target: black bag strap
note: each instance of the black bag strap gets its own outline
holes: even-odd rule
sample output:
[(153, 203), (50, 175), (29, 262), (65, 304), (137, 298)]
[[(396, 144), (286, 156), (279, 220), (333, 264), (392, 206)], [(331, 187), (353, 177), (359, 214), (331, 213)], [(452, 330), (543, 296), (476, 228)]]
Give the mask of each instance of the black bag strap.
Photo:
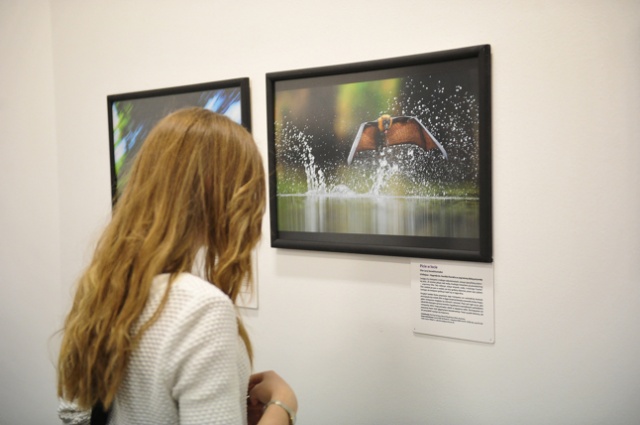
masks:
[(106, 425), (107, 423), (109, 411), (105, 411), (101, 401), (98, 401), (93, 407), (91, 412), (91, 416), (90, 425)]

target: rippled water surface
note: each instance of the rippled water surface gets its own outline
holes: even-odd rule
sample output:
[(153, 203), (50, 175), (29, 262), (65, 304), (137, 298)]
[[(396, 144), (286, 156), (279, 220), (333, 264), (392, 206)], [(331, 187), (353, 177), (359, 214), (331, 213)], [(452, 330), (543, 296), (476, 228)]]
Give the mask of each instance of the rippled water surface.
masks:
[(380, 196), (376, 197), (366, 196), (338, 196), (301, 194), (303, 195), (278, 195), (278, 213), (279, 229), (285, 231), (294, 231), (396, 235), (439, 237), (477, 238), (479, 226), (478, 199), (435, 198)]

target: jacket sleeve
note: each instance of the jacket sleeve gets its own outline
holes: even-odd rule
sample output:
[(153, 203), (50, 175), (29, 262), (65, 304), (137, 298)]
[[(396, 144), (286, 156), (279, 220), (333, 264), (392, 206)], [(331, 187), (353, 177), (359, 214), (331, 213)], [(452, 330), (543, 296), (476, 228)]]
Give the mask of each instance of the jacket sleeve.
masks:
[(209, 296), (191, 298), (175, 319), (166, 345), (168, 362), (165, 370), (172, 397), (176, 401), (181, 425), (227, 425), (244, 424), (246, 415), (246, 408), (240, 401), (247, 388), (241, 388), (239, 369), (239, 340), (235, 310), (230, 300), (220, 292)]
[(91, 413), (90, 409), (87, 411), (79, 409), (75, 403), (64, 400), (60, 400), (58, 408), (58, 416), (61, 421), (63, 425), (90, 425)]

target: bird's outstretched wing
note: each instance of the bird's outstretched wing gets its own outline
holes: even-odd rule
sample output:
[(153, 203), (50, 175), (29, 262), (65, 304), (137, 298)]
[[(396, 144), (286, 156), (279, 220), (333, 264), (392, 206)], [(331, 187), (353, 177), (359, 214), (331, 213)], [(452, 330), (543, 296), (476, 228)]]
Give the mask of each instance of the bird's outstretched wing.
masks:
[(365, 150), (375, 150), (377, 147), (376, 141), (379, 131), (377, 125), (378, 125), (377, 121), (372, 121), (368, 122), (365, 122), (361, 124), (355, 138), (347, 160), (348, 164), (350, 165), (356, 153)]
[(445, 150), (442, 146), (422, 123), (417, 118), (406, 116), (393, 117), (392, 124), (387, 131), (386, 138), (387, 146), (402, 144), (414, 144), (426, 150), (439, 149), (446, 160), (447, 154)]
[(423, 124), (419, 120), (414, 117), (404, 116), (390, 118), (391, 123), (385, 134), (381, 132), (378, 121), (365, 122), (361, 124), (355, 138), (347, 160), (348, 164), (351, 164), (356, 153), (365, 150), (374, 150), (379, 148), (401, 144), (414, 144), (422, 148), (426, 151), (434, 149), (438, 149), (442, 154), (445, 159), (447, 159), (447, 154), (444, 148)]

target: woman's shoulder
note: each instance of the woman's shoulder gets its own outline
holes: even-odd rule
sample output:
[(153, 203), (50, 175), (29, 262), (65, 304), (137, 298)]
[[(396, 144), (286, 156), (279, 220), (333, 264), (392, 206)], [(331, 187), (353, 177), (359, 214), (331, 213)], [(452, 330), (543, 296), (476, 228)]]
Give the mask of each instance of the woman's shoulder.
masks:
[[(188, 295), (197, 296), (228, 299), (228, 296), (221, 291), (217, 286), (191, 273), (181, 273), (177, 275), (172, 284), (172, 292)], [(171, 275), (167, 273), (158, 275), (154, 280), (152, 287), (152, 292), (156, 293), (157, 292), (164, 293), (164, 291), (169, 282)]]
[[(177, 338), (189, 334), (194, 338), (198, 336), (200, 331), (206, 328), (208, 333), (213, 329), (217, 332), (233, 332), (236, 325), (236, 310), (230, 298), (214, 285), (200, 277), (187, 273), (181, 273), (175, 277), (171, 285), (166, 301), (158, 318), (145, 333), (145, 338), (149, 340), (160, 338)], [(169, 283), (170, 274), (160, 274), (154, 279), (149, 297), (146, 306), (137, 323), (135, 330), (151, 319), (161, 305)]]
[[(171, 285), (168, 303), (174, 307), (185, 308), (190, 307), (195, 309), (213, 305), (220, 306), (232, 306), (232, 302), (229, 297), (213, 284), (195, 275), (188, 273), (181, 273), (175, 277)], [(154, 279), (152, 287), (152, 298), (162, 297), (166, 290), (170, 278), (170, 274), (161, 274)]]

